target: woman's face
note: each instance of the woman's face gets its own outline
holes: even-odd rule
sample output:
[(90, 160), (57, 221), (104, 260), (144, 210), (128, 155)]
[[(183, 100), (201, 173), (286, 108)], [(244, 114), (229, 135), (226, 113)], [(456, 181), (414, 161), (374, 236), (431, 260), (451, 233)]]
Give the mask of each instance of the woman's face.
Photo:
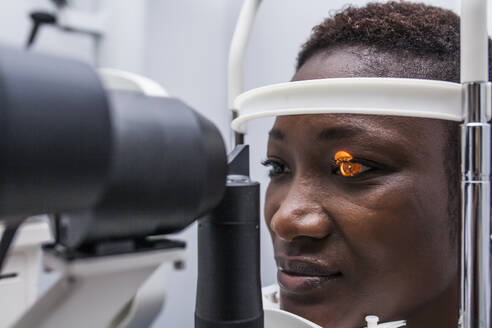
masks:
[[(350, 328), (363, 326), (365, 315), (378, 315), (384, 321), (408, 319), (410, 327), (426, 327), (432, 320), (426, 317), (437, 316), (441, 324), (443, 311), (456, 320), (454, 311), (457, 306), (457, 242), (450, 232), (452, 224), (448, 214), (448, 179), (444, 168), (446, 136), (441, 121), (415, 118), (328, 114), (278, 117), (270, 134), (267, 155), (271, 178), (266, 197), (265, 216), (272, 237), (277, 265), (282, 308), (302, 316), (325, 327)], [(301, 80), (325, 77), (358, 76), (352, 68), (357, 60), (341, 50), (328, 55), (312, 57), (299, 71), (293, 79)], [(343, 150), (353, 156), (352, 162), (360, 164), (360, 173), (353, 176), (344, 176), (335, 162), (335, 154)]]

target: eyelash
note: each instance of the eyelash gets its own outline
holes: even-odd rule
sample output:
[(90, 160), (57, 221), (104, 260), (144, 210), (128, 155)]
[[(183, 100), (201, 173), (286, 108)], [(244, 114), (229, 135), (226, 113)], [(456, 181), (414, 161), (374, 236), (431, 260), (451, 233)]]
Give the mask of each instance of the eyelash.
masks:
[[(261, 164), (266, 167), (270, 167), (270, 170), (268, 172), (268, 176), (271, 178), (277, 178), (285, 174), (291, 173), (291, 169), (287, 167), (287, 165), (278, 160), (272, 159), (266, 159), (261, 162)], [(355, 179), (353, 178), (361, 177), (370, 172), (377, 169), (373, 164), (365, 160), (355, 158), (349, 162), (359, 164), (364, 167), (362, 172), (357, 174), (353, 176), (343, 176), (340, 170), (341, 165), (333, 162), (333, 166), (332, 173), (344, 178), (349, 178)]]
[(358, 164), (362, 166), (362, 171), (359, 173), (352, 175), (354, 176), (343, 175), (341, 171), (341, 167), (343, 163), (338, 164), (335, 162), (333, 162), (333, 173), (340, 176), (344, 178), (352, 178), (363, 177), (365, 174), (370, 172), (376, 169), (376, 168), (373, 164), (368, 161), (361, 159), (354, 158), (347, 163)]
[(266, 167), (270, 167), (270, 169), (268, 172), (268, 176), (271, 178), (279, 177), (284, 174), (287, 174), (291, 172), (289, 168), (283, 163), (280, 161), (272, 159), (266, 159), (261, 162), (262, 165)]

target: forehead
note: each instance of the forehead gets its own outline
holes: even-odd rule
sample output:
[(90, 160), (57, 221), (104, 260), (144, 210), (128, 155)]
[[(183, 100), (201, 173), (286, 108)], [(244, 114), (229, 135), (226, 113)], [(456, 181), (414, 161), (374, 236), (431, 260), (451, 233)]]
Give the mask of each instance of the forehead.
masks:
[(397, 151), (410, 152), (424, 156), (442, 149), (445, 141), (445, 128), (441, 121), (437, 120), (420, 118), (366, 115), (340, 114), (321, 114), (317, 115), (301, 115), (281, 116), (277, 118), (270, 134), (270, 145), (281, 144), (292, 146), (298, 145), (303, 150), (332, 142), (337, 143), (358, 144), (367, 147), (375, 147), (390, 151)]

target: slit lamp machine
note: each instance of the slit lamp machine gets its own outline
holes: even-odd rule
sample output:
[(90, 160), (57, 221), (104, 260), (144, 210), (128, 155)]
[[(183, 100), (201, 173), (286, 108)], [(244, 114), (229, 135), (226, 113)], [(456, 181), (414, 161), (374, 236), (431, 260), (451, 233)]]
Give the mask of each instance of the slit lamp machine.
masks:
[[(91, 327), (148, 327), (163, 305), (166, 270), (180, 267), (184, 261), (184, 243), (169, 238), (169, 234), (178, 232), (198, 219), (198, 278), (195, 328), (314, 328), (320, 326), (278, 308), (275, 292), (261, 292), (259, 256), (259, 184), (249, 178), (249, 148), (244, 143), (247, 121), (261, 117), (300, 114), (347, 113), (420, 117), (462, 122), (461, 146), (462, 194), (461, 309), (459, 326), (465, 328), (490, 328), (490, 149), (491, 89), (488, 81), (487, 0), (461, 0), (461, 84), (437, 81), (387, 78), (355, 78), (327, 79), (282, 83), (243, 92), (243, 61), (251, 29), (261, 0), (245, 0), (239, 16), (230, 51), (229, 66), (228, 105), (233, 114), (234, 148), (228, 156), (221, 135), (214, 125), (180, 100), (169, 97), (159, 85), (141, 76), (116, 70), (95, 70), (78, 62), (0, 47), (0, 177), (0, 220), (3, 232), (0, 243), (0, 293), (11, 295), (9, 302), (0, 306), (0, 326), (16, 328)], [(100, 36), (101, 31), (100, 16), (87, 23), (60, 0), (57, 18), (38, 17), (38, 22), (56, 24), (63, 28)], [(41, 245), (44, 268), (60, 272), (60, 277), (46, 293), (36, 300), (33, 293), (37, 277), (38, 250)], [(376, 313), (366, 318), (367, 327), (404, 327), (406, 322), (379, 323)], [(45, 222), (31, 217), (50, 214), (53, 239)], [(365, 97), (351, 97), (355, 92)]]

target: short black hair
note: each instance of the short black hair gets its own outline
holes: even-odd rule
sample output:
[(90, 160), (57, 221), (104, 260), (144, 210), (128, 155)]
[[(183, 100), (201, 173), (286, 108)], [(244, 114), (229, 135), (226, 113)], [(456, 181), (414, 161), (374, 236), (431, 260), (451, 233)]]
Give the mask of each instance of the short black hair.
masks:
[[(346, 46), (353, 47), (361, 47), (370, 51), (370, 56), (361, 57), (372, 74), (379, 76), (430, 79), (460, 83), (460, 18), (453, 11), (421, 3), (414, 3), (403, 1), (390, 1), (385, 3), (370, 3), (363, 7), (347, 6), (327, 18), (320, 24), (314, 27), (311, 35), (298, 54), (296, 71), (300, 69), (306, 61), (315, 55)], [(459, 165), (460, 159), (458, 122), (442, 121), (446, 135), (446, 146), (444, 150), (444, 166), (448, 179), (448, 214), (451, 219), (450, 229), (453, 243), (457, 240), (459, 230), (460, 202)], [(398, 64), (398, 72), (394, 72), (396, 65), (385, 65), (383, 57), (389, 54)], [(489, 77), (491, 73), (492, 65), (489, 65)], [(489, 50), (491, 50), (491, 42), (489, 38)], [(489, 64), (492, 55), (489, 51)]]
[[(397, 55), (404, 65), (406, 59), (419, 59), (427, 60), (429, 64), (422, 64), (426, 67), (417, 67), (416, 78), (423, 78), (455, 82), (460, 82), (460, 17), (450, 10), (420, 3), (415, 3), (403, 1), (390, 1), (385, 3), (370, 3), (363, 7), (347, 6), (331, 15), (320, 24), (314, 27), (311, 36), (303, 46), (297, 57), (297, 70), (313, 55), (342, 46), (363, 46), (377, 51)], [(492, 44), (489, 39), (489, 49)], [(491, 55), (489, 51), (489, 63)]]

